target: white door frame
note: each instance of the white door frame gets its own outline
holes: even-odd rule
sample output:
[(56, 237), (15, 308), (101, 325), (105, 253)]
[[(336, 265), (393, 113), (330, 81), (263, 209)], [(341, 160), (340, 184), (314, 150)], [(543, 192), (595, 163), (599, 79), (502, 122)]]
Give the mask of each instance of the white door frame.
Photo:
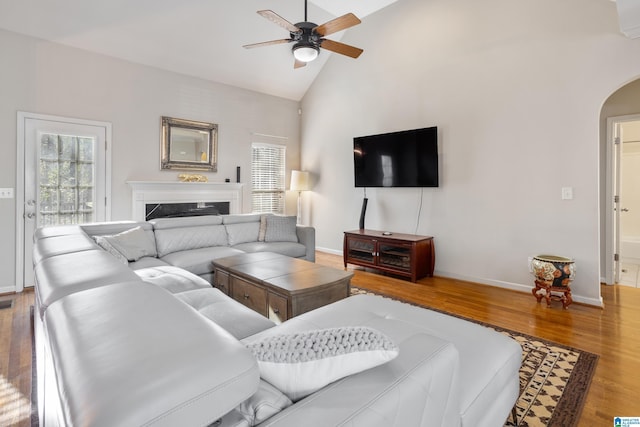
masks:
[(17, 111), (17, 130), (16, 151), (17, 155), (16, 168), (16, 190), (15, 195), (16, 217), (16, 233), (15, 237), (16, 245), (16, 263), (15, 272), (16, 292), (22, 292), (24, 288), (24, 264), (25, 260), (24, 253), (25, 247), (24, 242), (25, 220), (24, 216), (25, 206), (24, 194), (25, 194), (25, 135), (26, 120), (31, 119), (50, 121), (58, 121), (73, 124), (104, 127), (106, 135), (105, 170), (105, 192), (106, 196), (105, 213), (105, 220), (110, 220), (111, 214), (111, 142), (112, 130), (111, 123), (105, 122), (57, 116)]
[(617, 127), (619, 128), (620, 123), (634, 121), (640, 121), (640, 114), (632, 114), (634, 115), (615, 116), (607, 118), (606, 162), (606, 182), (605, 225), (606, 229), (605, 244), (605, 280), (607, 285), (612, 285), (616, 283), (620, 276), (620, 263), (614, 260), (615, 253), (619, 254), (620, 238), (619, 203), (615, 203), (615, 196), (619, 196), (616, 192), (619, 186), (620, 172), (620, 165), (615, 163), (620, 162), (621, 159), (616, 157), (616, 145)]

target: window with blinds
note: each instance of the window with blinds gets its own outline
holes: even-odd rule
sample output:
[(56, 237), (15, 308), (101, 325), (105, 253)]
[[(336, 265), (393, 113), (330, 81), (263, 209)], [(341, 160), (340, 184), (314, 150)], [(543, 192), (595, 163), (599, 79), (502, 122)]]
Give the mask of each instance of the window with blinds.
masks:
[(259, 213), (272, 213), (283, 214), (285, 203), (285, 163), (286, 147), (283, 145), (260, 143), (252, 143), (252, 150), (251, 171), (252, 191), (252, 211)]

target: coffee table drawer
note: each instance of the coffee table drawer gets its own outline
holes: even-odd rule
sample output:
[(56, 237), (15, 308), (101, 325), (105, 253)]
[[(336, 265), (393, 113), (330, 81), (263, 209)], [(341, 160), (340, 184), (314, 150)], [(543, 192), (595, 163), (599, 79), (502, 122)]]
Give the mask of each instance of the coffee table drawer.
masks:
[(216, 270), (214, 278), (215, 286), (217, 288), (227, 295), (229, 295), (229, 274), (226, 272), (220, 270)]
[(288, 299), (284, 297), (271, 292), (268, 292), (268, 318), (278, 324), (285, 321), (285, 320), (289, 319), (288, 306)]
[(265, 289), (256, 286), (244, 280), (234, 276), (230, 276), (232, 298), (266, 317), (268, 316), (267, 309), (267, 293)]

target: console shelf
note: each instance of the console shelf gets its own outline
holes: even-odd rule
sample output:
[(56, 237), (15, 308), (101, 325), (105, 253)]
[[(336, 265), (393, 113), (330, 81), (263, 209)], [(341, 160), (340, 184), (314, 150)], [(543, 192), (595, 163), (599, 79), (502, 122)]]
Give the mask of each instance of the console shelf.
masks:
[(435, 256), (433, 237), (398, 233), (385, 234), (381, 231), (362, 229), (361, 230), (345, 231), (344, 236), (343, 256), (345, 269), (348, 263), (376, 269), (410, 278), (411, 282), (416, 282), (421, 277), (433, 275)]

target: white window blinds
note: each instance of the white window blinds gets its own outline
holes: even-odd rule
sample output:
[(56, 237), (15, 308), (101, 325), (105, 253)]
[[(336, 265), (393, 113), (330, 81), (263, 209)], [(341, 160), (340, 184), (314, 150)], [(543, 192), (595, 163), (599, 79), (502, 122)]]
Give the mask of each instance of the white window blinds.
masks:
[(252, 143), (251, 177), (252, 183), (252, 211), (262, 213), (272, 213), (283, 214), (285, 202), (285, 167), (286, 147), (282, 145), (262, 143)]

